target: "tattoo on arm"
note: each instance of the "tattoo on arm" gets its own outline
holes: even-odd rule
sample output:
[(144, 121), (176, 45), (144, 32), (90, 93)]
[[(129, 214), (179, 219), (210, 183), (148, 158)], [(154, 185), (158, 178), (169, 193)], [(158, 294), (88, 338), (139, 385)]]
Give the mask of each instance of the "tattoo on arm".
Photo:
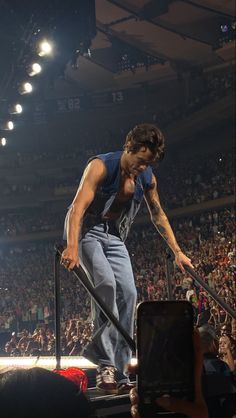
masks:
[(165, 216), (161, 216), (163, 217), (158, 221), (157, 219), (153, 218), (153, 222), (156, 227), (161, 235), (166, 240), (168, 244), (170, 243), (170, 239), (168, 231), (169, 225), (169, 223), (166, 217)]
[(150, 201), (149, 204), (150, 211), (153, 217), (158, 216), (160, 215), (161, 207), (160, 208), (160, 204), (156, 199), (155, 201), (154, 199)]
[(161, 205), (157, 189), (157, 182), (155, 177), (153, 175), (153, 179), (151, 187), (148, 191), (145, 196), (146, 202), (151, 215), (151, 219), (156, 228), (160, 234), (165, 240), (168, 245), (174, 253), (175, 253), (181, 250), (177, 242), (174, 234), (168, 219), (166, 215), (161, 206)]
[(164, 236), (167, 240), (167, 237), (165, 237), (165, 228), (159, 223), (155, 223), (155, 224), (158, 229), (158, 230), (162, 236)]
[(166, 241), (169, 246), (173, 248), (177, 245), (172, 229), (170, 225), (167, 217), (161, 206), (161, 205), (158, 199), (152, 198), (149, 202), (149, 208), (151, 213), (152, 221), (155, 226), (159, 232)]

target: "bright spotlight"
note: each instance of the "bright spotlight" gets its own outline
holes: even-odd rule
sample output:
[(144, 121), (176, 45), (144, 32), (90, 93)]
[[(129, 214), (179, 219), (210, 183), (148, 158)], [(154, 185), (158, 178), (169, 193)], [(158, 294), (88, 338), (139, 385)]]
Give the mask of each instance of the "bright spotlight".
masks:
[(12, 130), (14, 129), (14, 125), (13, 121), (10, 120), (10, 121), (3, 122), (1, 125), (1, 129), (6, 130)]
[(1, 137), (3, 138), (0, 138), (0, 142), (1, 146), (4, 146), (2, 147), (6, 146), (7, 142), (6, 138), (5, 137)]
[(50, 55), (52, 52), (52, 44), (45, 40), (43, 41), (39, 44), (39, 46), (38, 55), (42, 57), (46, 55)]
[(6, 129), (11, 130), (15, 129), (14, 128), (14, 124), (13, 121), (8, 121), (6, 124)]
[(32, 92), (33, 88), (31, 83), (27, 82), (26, 82), (22, 84), (19, 89), (19, 93), (23, 95), (23, 94), (27, 94)]
[(28, 93), (32, 92), (33, 89), (31, 83), (27, 82), (26, 83), (25, 82), (23, 86), (24, 88), (26, 93)]
[(20, 104), (17, 104), (15, 105), (16, 113), (20, 114), (21, 112), (22, 114), (23, 109), (21, 105)]
[(21, 105), (18, 103), (14, 105), (12, 105), (9, 109), (9, 113), (12, 114), (18, 114), (22, 113), (23, 109)]
[(40, 73), (42, 69), (41, 65), (40, 64), (35, 62), (36, 63), (34, 63), (29, 67), (28, 72), (29, 76), (34, 76)]

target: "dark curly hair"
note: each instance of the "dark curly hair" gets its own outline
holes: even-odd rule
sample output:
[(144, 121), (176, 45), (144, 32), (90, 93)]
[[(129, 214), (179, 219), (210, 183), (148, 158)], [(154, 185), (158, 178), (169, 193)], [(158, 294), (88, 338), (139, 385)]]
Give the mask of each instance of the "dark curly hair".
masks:
[(65, 377), (42, 368), (36, 367), (29, 369), (16, 369), (10, 370), (4, 373), (0, 374), (0, 393), (1, 417), (22, 418), (66, 418), (71, 417), (90, 418), (90, 406), (89, 402), (83, 393), (79, 391), (77, 385), (73, 382)]
[(128, 132), (125, 143), (124, 148), (134, 153), (138, 152), (143, 146), (148, 148), (156, 157), (159, 161), (163, 159), (164, 155), (165, 138), (163, 134), (159, 128), (154, 125), (150, 124), (140, 124), (135, 126), (132, 130)]

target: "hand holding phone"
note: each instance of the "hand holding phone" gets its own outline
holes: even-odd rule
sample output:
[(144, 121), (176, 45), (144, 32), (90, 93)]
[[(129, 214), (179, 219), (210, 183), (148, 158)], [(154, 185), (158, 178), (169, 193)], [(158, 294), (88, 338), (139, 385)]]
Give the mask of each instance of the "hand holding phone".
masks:
[[(174, 412), (185, 414), (189, 418), (209, 418), (207, 406), (203, 397), (202, 390), (201, 377), (202, 375), (203, 357), (201, 349), (200, 337), (199, 332), (195, 329), (193, 338), (194, 350), (194, 377), (195, 387), (194, 402), (190, 402), (182, 399), (177, 399), (173, 397), (167, 398), (161, 398), (157, 400), (158, 404), (167, 410)], [(139, 405), (139, 401), (137, 391), (134, 387), (130, 392), (131, 410), (131, 414), (133, 418), (140, 418), (139, 411), (138, 413)], [(129, 373), (132, 374), (138, 373), (137, 366), (129, 365), (128, 368)]]
[(161, 398), (173, 397), (183, 399), (190, 401), (194, 399), (194, 372), (193, 349), (193, 310), (191, 304), (186, 301), (152, 301), (150, 302), (143, 302), (138, 305), (137, 316), (137, 341), (138, 373), (138, 385), (139, 409), (141, 418), (156, 417), (158, 412), (164, 412), (163, 408), (157, 404), (156, 399)]

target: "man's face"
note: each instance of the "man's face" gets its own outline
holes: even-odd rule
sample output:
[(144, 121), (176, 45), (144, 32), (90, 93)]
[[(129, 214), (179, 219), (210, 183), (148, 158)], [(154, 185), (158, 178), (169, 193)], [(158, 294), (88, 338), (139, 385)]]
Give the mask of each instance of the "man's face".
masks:
[(126, 170), (130, 173), (128, 174), (132, 174), (136, 176), (140, 174), (141, 172), (145, 171), (150, 164), (154, 163), (156, 159), (154, 154), (146, 147), (141, 147), (139, 151), (135, 153), (131, 151), (129, 153), (127, 148), (125, 156)]

